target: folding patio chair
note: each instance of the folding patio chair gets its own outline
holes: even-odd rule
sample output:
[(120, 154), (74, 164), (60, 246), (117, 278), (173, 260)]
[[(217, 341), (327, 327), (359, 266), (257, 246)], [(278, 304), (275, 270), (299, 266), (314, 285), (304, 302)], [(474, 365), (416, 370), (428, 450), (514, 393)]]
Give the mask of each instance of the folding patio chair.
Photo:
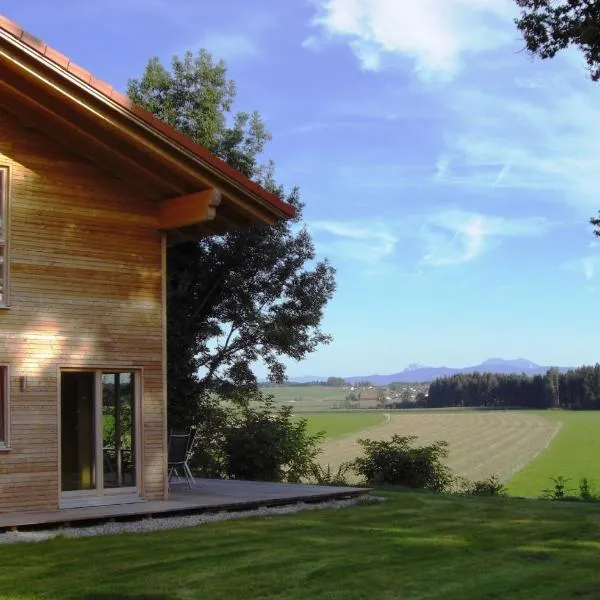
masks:
[(192, 450), (195, 439), (195, 428), (191, 428), (188, 433), (176, 433), (172, 431), (169, 436), (168, 451), (168, 475), (169, 489), (173, 474), (180, 478), (178, 469), (181, 468), (187, 483), (190, 489), (195, 485), (195, 481), (188, 464), (188, 462), (192, 455)]

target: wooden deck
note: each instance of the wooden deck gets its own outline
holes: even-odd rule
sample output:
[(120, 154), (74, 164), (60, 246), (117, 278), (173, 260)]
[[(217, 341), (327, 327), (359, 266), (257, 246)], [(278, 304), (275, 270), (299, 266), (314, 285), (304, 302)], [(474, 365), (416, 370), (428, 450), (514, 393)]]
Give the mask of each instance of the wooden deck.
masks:
[(278, 506), (303, 502), (313, 503), (354, 497), (366, 494), (369, 490), (365, 488), (334, 487), (257, 482), (196, 479), (196, 486), (191, 490), (184, 484), (174, 484), (167, 501), (146, 501), (124, 504), (62, 509), (58, 510), (0, 513), (0, 531), (24, 528), (55, 527), (66, 525), (86, 524), (111, 520), (129, 520), (139, 518), (157, 517), (181, 514), (196, 514), (204, 512), (238, 511), (270, 506)]

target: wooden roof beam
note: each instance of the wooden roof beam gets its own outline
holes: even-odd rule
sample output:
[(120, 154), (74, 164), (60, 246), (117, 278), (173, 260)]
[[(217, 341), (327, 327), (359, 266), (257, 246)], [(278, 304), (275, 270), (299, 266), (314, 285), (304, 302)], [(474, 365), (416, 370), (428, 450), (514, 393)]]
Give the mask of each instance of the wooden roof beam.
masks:
[(216, 207), (221, 203), (222, 197), (222, 193), (214, 188), (209, 188), (201, 191), (163, 201), (160, 206), (159, 213), (159, 223), (158, 228), (162, 230), (171, 230), (199, 224), (208, 221), (214, 220), (216, 216)]

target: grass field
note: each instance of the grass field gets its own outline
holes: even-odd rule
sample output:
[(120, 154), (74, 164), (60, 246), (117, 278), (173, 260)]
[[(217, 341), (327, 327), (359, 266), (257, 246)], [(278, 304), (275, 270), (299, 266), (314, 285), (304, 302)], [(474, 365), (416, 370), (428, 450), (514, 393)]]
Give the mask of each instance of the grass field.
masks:
[(361, 431), (328, 441), (321, 446), (323, 451), (318, 460), (324, 466), (330, 465), (334, 470), (342, 463), (358, 456), (362, 451), (357, 440), (362, 437), (373, 439), (390, 439), (393, 434), (416, 435), (420, 444), (443, 440), (449, 442), (449, 456), (446, 462), (456, 474), (475, 480), (497, 475), (505, 482), (516, 472), (546, 447), (558, 429), (559, 424), (535, 414), (528, 414), (518, 411), (450, 411), (416, 410), (392, 412), (388, 421), (365, 432)]
[(385, 422), (386, 418), (385, 414), (381, 412), (345, 412), (327, 413), (323, 412), (321, 413), (302, 413), (299, 417), (306, 418), (308, 422), (308, 429), (311, 434), (320, 432), (324, 432), (324, 437), (322, 441), (336, 439), (351, 434), (361, 432), (369, 428)]
[(562, 423), (562, 427), (548, 448), (538, 457), (530, 463), (510, 481), (508, 487), (511, 495), (538, 496), (544, 489), (552, 487), (551, 477), (563, 476), (571, 479), (570, 486), (576, 489), (581, 478), (586, 477), (595, 484), (596, 491), (600, 493), (600, 411), (577, 412), (573, 411), (545, 411), (530, 414), (538, 414), (549, 420)]
[(326, 386), (280, 386), (282, 387), (264, 388), (262, 391), (273, 396), (274, 400), (277, 404), (292, 404), (295, 412), (308, 412), (329, 411), (336, 407), (334, 406), (344, 399), (349, 392), (341, 388), (330, 387)]
[(332, 600), (480, 600), (506, 598), (513, 600), (547, 600), (600, 597), (598, 558), (600, 551), (600, 506), (530, 500), (457, 498), (402, 492), (384, 492), (387, 501), (337, 510), (323, 510), (280, 516), (211, 523), (195, 528), (147, 534), (129, 534), (72, 540), (68, 539), (0, 547), (0, 597), (9, 600), (179, 600), (201, 598), (206, 600), (259, 599), (299, 600), (325, 598)]
[(459, 410), (449, 411), (417, 410), (392, 412), (390, 420), (384, 422), (382, 412), (368, 412), (346, 413), (338, 412), (306, 414), (311, 432), (323, 430), (327, 432), (322, 454), (319, 459), (324, 466), (328, 464), (335, 468), (340, 464), (359, 455), (361, 450), (357, 442), (358, 438), (388, 439), (395, 433), (403, 435), (418, 435), (421, 444), (443, 439), (449, 442), (450, 454), (447, 463), (457, 474), (473, 479), (482, 479), (494, 474), (506, 482), (510, 495), (536, 497), (552, 486), (551, 477), (564, 476), (571, 480), (570, 485), (575, 491), (582, 477), (587, 477), (600, 494), (600, 412), (540, 411), (479, 411)]

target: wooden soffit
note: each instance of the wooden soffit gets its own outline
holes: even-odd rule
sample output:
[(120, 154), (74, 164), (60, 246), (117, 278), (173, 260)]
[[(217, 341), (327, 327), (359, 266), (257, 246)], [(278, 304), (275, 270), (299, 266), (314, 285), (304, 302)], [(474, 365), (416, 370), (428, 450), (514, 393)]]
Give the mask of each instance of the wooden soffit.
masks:
[(132, 185), (159, 203), (159, 228), (169, 231), (182, 230), (181, 238), (192, 238), (204, 234), (221, 233), (252, 224), (271, 224), (294, 215), (293, 208), (242, 175), (198, 145), (149, 113), (133, 104), (129, 99), (0, 15), (0, 105)]

